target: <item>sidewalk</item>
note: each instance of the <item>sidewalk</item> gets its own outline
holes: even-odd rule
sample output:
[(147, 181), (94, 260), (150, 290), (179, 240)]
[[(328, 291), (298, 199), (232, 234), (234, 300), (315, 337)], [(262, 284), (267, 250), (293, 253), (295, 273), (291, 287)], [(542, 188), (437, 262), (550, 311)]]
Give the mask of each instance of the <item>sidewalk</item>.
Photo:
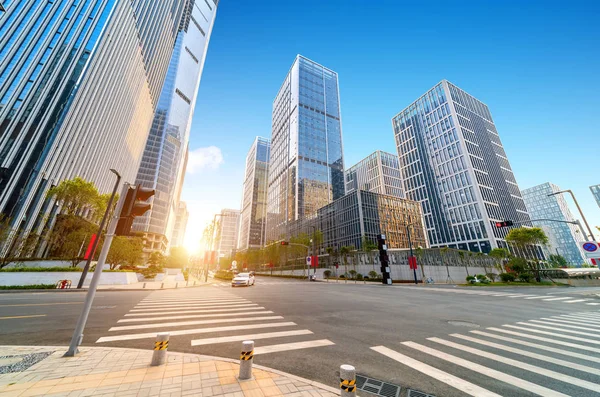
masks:
[(336, 389), (274, 370), (254, 365), (254, 379), (249, 381), (237, 381), (239, 365), (232, 360), (182, 353), (168, 353), (168, 363), (159, 367), (149, 367), (153, 351), (132, 349), (89, 347), (80, 348), (81, 352), (77, 357), (69, 358), (61, 357), (68, 348), (62, 347), (0, 346), (0, 397), (53, 396), (140, 396), (195, 396), (208, 397), (231, 396), (237, 397), (308, 396), (318, 397), (339, 395)]

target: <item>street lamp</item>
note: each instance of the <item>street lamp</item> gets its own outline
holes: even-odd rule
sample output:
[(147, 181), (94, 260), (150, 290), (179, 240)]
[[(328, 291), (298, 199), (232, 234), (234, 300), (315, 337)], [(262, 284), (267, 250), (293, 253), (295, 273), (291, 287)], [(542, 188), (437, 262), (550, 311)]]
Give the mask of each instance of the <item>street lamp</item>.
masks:
[[(581, 208), (578, 203), (574, 194), (570, 189), (555, 192), (547, 195), (548, 197), (564, 193), (569, 193), (573, 199), (580, 214), (587, 228), (589, 233), (592, 240), (593, 241), (595, 241), (595, 238), (593, 232), (588, 223), (585, 217)], [(585, 233), (584, 236), (585, 238)]]

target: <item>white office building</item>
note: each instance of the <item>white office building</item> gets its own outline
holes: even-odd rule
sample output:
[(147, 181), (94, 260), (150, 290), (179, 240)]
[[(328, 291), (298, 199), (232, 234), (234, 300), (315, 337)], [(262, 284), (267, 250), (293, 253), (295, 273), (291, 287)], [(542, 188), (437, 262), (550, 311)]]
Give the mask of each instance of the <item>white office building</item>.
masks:
[(400, 176), (399, 161), (397, 155), (381, 151), (376, 151), (353, 166), (347, 169), (345, 173), (346, 189), (346, 194), (359, 190), (363, 190), (397, 197), (404, 198), (404, 194), (402, 188), (402, 180)]

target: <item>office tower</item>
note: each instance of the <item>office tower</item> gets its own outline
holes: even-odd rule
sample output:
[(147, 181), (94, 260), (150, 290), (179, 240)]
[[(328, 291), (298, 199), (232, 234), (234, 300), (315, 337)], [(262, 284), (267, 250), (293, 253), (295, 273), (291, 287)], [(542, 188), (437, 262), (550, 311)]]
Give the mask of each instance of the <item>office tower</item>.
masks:
[(177, 209), (173, 231), (171, 237), (169, 241), (170, 242), (169, 247), (176, 247), (183, 246), (184, 242), (187, 225), (189, 217), (189, 211), (187, 210), (187, 206), (184, 201), (180, 201)]
[(563, 195), (547, 195), (561, 191), (559, 187), (551, 183), (545, 183), (523, 190), (522, 196), (534, 226), (542, 228), (548, 237), (549, 241), (547, 253), (551, 255), (561, 254), (571, 265), (579, 266), (586, 261), (584, 252), (577, 242), (585, 241), (585, 235), (583, 235), (578, 226), (564, 223), (543, 221), (539, 219), (550, 219), (562, 221), (575, 221), (576, 219), (571, 212)]
[(136, 184), (157, 190), (152, 202), (152, 209), (143, 216), (135, 219), (132, 230), (144, 233), (146, 243), (145, 252), (153, 251), (166, 252), (176, 219), (185, 169), (191, 123), (204, 64), (217, 9), (217, 5), (210, 1), (198, 0), (189, 0), (184, 15), (179, 26), (172, 57), (137, 176)]
[(392, 123), (395, 136), (406, 198), (421, 202), (426, 223), (427, 237), (431, 247), (447, 247), (486, 253), (495, 247), (507, 247), (505, 238), (509, 228), (494, 228), (495, 221), (508, 220), (526, 222), (530, 219), (488, 107), (483, 103), (444, 79), (393, 118)]
[(600, 185), (594, 185), (589, 187), (598, 205), (600, 206)]
[(289, 235), (288, 224), (294, 221), (315, 216), (319, 208), (343, 196), (345, 192), (340, 105), (337, 73), (298, 54), (273, 103), (271, 149), (268, 187), (267, 226), (267, 242), (280, 239)]
[(344, 246), (351, 246), (362, 250), (363, 237), (376, 245), (378, 235), (385, 234), (388, 248), (409, 248), (409, 242), (407, 224), (410, 229), (412, 247), (427, 247), (421, 207), (418, 202), (397, 197), (364, 190), (354, 190), (341, 198), (319, 209), (316, 219), (305, 222), (303, 231), (308, 234), (312, 225), (323, 233), (322, 247), (332, 247), (338, 249)]
[(114, 169), (121, 174), (123, 181), (134, 182), (172, 54), (177, 32), (186, 4), (185, 0), (58, 0), (54, 1), (12, 0), (3, 2), (6, 11), (0, 17), (0, 153), (0, 212), (11, 218), (13, 228), (23, 234), (39, 234), (51, 227), (60, 209), (45, 193), (54, 185), (77, 176), (94, 183), (101, 193), (111, 192), (116, 178), (109, 170)]
[(220, 214), (215, 241), (216, 243), (216, 248), (219, 258), (226, 257), (231, 257), (235, 252), (237, 247), (240, 216), (240, 211), (232, 209), (223, 209)]
[(249, 248), (259, 248), (265, 245), (265, 234), (267, 195), (267, 183), (269, 159), (270, 143), (268, 139), (257, 136), (250, 149), (246, 159), (246, 168), (243, 189), (242, 209), (240, 219), (240, 226), (238, 246), (238, 250), (245, 250)]
[(397, 197), (404, 198), (402, 187), (402, 181), (400, 174), (398, 156), (393, 154), (380, 151), (376, 151), (353, 166), (347, 169), (345, 173), (346, 193), (352, 192), (356, 190), (364, 190)]

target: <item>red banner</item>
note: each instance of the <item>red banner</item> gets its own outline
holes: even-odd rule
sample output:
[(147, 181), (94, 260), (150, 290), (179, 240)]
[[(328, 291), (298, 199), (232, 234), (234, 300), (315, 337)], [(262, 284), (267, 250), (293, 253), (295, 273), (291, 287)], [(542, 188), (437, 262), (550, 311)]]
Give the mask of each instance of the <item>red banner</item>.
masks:
[(83, 259), (87, 260), (88, 259), (90, 258), (93, 253), (92, 250), (97, 238), (97, 234), (93, 234), (90, 239), (88, 246)]
[(412, 256), (411, 256), (409, 257), (408, 258), (408, 262), (411, 270), (416, 270), (417, 268), (417, 264), (416, 257)]
[(311, 267), (317, 268), (318, 266), (318, 256), (311, 256)]

